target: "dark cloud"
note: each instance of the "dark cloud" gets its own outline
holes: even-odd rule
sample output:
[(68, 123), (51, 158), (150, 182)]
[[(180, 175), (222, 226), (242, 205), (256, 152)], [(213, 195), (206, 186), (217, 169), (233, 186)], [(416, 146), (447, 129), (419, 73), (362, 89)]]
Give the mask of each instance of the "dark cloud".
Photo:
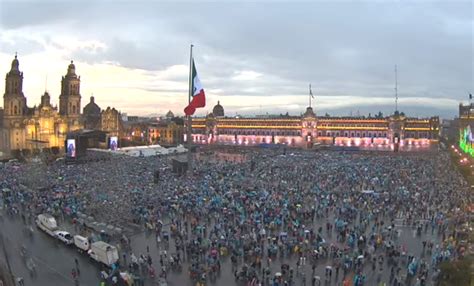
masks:
[[(206, 88), (219, 91), (220, 96), (254, 95), (268, 97), (286, 95), (305, 96), (308, 82), (314, 84), (316, 92), (325, 96), (394, 97), (394, 64), (398, 65), (399, 97), (412, 97), (464, 99), (468, 92), (473, 92), (473, 5), (471, 1), (459, 1), (444, 3), (422, 1), (414, 2), (303, 2), (252, 3), (182, 2), (177, 3), (140, 1), (136, 2), (86, 2), (71, 9), (70, 2), (62, 2), (20, 3), (9, 2), (0, 4), (1, 30), (11, 30), (39, 26), (70, 33), (84, 40), (96, 39), (104, 43), (106, 48), (74, 51), (73, 58), (91, 63), (114, 62), (126, 67), (143, 69), (151, 72), (163, 70), (173, 65), (188, 65), (189, 43), (196, 44), (195, 52), (198, 69)], [(253, 71), (263, 75), (250, 81), (231, 80), (239, 71)], [(427, 111), (454, 114), (456, 107), (447, 107), (439, 110), (433, 109)], [(18, 43), (18, 45), (40, 48), (33, 43)], [(143, 87), (149, 91), (161, 91), (160, 87)], [(187, 80), (184, 74), (173, 79), (177, 81)], [(11, 51), (12, 45), (2, 49)], [(423, 110), (413, 109), (421, 114)]]

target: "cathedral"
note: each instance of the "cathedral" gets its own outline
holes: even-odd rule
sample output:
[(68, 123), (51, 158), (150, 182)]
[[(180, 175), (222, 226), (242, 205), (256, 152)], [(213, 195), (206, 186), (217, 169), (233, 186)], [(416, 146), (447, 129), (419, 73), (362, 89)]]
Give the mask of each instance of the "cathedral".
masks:
[[(114, 133), (118, 133), (121, 121), (118, 111), (109, 108), (105, 111), (101, 111), (92, 98), (90, 103), (84, 109), (84, 114), (81, 114), (80, 76), (76, 75), (76, 69), (72, 60), (68, 67), (66, 75), (61, 78), (61, 93), (59, 97), (59, 108), (51, 104), (50, 94), (46, 91), (41, 97), (41, 101), (38, 106), (28, 107), (26, 97), (23, 92), (23, 74), (20, 70), (18, 57), (15, 55), (10, 71), (6, 74), (3, 110), (0, 109), (0, 132), (1, 136), (0, 145), (0, 150), (7, 153), (17, 150), (41, 150), (55, 148), (63, 149), (68, 133), (86, 128), (97, 130), (101, 130), (103, 121), (106, 120), (106, 126), (114, 126)], [(112, 112), (114, 116), (110, 116)]]

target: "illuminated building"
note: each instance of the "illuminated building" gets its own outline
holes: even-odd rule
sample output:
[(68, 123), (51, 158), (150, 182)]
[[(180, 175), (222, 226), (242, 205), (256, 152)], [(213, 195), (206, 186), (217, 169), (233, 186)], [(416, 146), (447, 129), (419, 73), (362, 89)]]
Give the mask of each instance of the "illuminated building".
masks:
[(107, 132), (109, 137), (112, 136), (122, 136), (121, 132), (123, 129), (121, 117), (121, 113), (114, 108), (107, 107), (107, 109), (103, 110), (100, 117), (101, 118), (100, 123), (101, 121), (100, 130), (103, 131)]
[(59, 98), (60, 106), (58, 111), (57, 107), (53, 107), (50, 102), (50, 96), (46, 91), (41, 98), (41, 104), (31, 108), (27, 106), (27, 99), (23, 92), (23, 74), (19, 69), (19, 62), (16, 55), (5, 78), (4, 109), (2, 135), (2, 150), (9, 152), (13, 150), (50, 148), (51, 147), (63, 147), (67, 132), (83, 128), (80, 118), (80, 78), (75, 73), (75, 67), (72, 62), (68, 67), (67, 74), (62, 78), (61, 87), (61, 94)]
[(474, 157), (474, 145), (473, 147), (474, 140), (471, 127), (472, 129), (474, 126), (474, 110), (471, 105), (473, 104), (465, 105), (459, 104), (459, 117), (458, 121), (459, 129), (459, 145), (461, 149), (466, 153), (473, 157)]
[(101, 112), (99, 107), (95, 104), (93, 96), (90, 102), (84, 109), (84, 114), (81, 113), (80, 77), (76, 73), (76, 67), (72, 61), (68, 66), (66, 75), (61, 78), (61, 93), (59, 97), (59, 109), (51, 104), (50, 94), (46, 91), (42, 96), (39, 106), (27, 107), (27, 99), (23, 92), (23, 74), (19, 68), (19, 62), (15, 54), (10, 71), (6, 74), (3, 110), (0, 114), (0, 150), (9, 153), (15, 150), (35, 150), (55, 147), (60, 149), (64, 148), (65, 141), (68, 133), (86, 128), (90, 129), (106, 131), (113, 135), (117, 135), (121, 125), (120, 118), (116, 116), (118, 112), (114, 109), (108, 109)]
[(148, 137), (149, 142), (153, 144), (168, 145), (175, 145), (183, 143), (183, 137), (184, 131), (183, 120), (179, 118), (175, 118), (173, 119), (166, 120), (151, 124), (148, 127)]
[(183, 143), (184, 129), (183, 118), (173, 117), (174, 116), (171, 111), (167, 113), (166, 117), (157, 121), (156, 118), (150, 119), (140, 122), (134, 122), (127, 124), (126, 131), (127, 135), (126, 136), (130, 140), (137, 143), (148, 144), (158, 144), (166, 146), (175, 145)]
[(389, 147), (394, 144), (398, 146), (427, 146), (438, 140), (439, 128), (439, 117), (423, 118), (413, 118), (407, 117), (402, 113), (395, 112), (392, 116), (379, 118), (375, 117), (318, 117), (310, 106), (301, 116), (294, 116), (282, 115), (278, 117), (267, 117), (235, 118), (225, 117), (221, 108), (222, 112), (218, 117), (211, 113), (204, 118), (192, 118), (192, 136), (193, 142), (201, 144), (257, 145), (262, 144), (282, 144), (290, 146), (311, 147), (316, 143), (321, 143), (333, 145), (366, 147), (383, 146)]

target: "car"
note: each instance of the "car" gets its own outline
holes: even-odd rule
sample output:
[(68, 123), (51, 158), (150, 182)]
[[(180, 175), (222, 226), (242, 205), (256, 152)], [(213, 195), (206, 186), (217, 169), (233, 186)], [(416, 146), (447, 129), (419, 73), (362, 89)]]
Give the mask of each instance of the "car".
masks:
[(74, 242), (73, 236), (69, 233), (65, 231), (55, 231), (56, 238), (58, 239), (67, 245), (72, 245)]

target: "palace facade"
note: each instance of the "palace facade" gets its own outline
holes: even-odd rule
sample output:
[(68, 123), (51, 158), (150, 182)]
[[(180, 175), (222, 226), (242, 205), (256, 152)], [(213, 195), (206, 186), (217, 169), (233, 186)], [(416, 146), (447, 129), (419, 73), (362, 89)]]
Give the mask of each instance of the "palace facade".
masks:
[(109, 108), (103, 112), (95, 103), (93, 97), (88, 105), (83, 109), (85, 113), (81, 114), (81, 99), (80, 88), (81, 78), (76, 73), (76, 68), (72, 60), (68, 67), (66, 75), (61, 78), (61, 93), (59, 97), (59, 107), (51, 105), (51, 95), (46, 91), (41, 97), (41, 101), (38, 106), (28, 107), (27, 98), (23, 92), (23, 73), (19, 68), (19, 61), (16, 55), (5, 78), (5, 92), (3, 98), (3, 109), (0, 113), (0, 150), (7, 153), (17, 150), (31, 150), (46, 149), (56, 147), (63, 150), (68, 133), (86, 128), (96, 130), (104, 130), (108, 132), (118, 133), (121, 125), (117, 110)]
[(235, 118), (225, 117), (223, 107), (218, 103), (210, 114), (203, 118), (192, 118), (192, 141), (201, 144), (257, 145), (262, 144), (281, 144), (298, 147), (312, 147), (316, 143), (344, 146), (373, 147), (385, 146), (390, 148), (394, 145), (405, 147), (411, 146), (416, 147), (428, 146), (438, 141), (439, 131), (439, 117), (421, 118), (406, 117), (403, 113), (396, 112), (392, 115), (387, 117), (346, 117), (316, 116), (312, 108), (308, 107), (302, 116), (293, 116), (283, 115), (271, 117), (246, 117)]

